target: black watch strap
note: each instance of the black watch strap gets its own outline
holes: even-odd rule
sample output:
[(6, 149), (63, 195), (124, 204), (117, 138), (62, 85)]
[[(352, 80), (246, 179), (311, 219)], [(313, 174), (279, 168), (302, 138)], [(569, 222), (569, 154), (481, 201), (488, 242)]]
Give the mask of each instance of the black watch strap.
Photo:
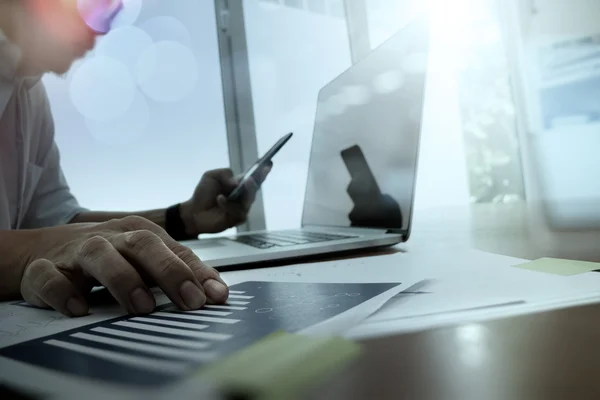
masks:
[(185, 229), (185, 225), (181, 217), (180, 210), (180, 204), (176, 204), (166, 209), (165, 224), (165, 229), (168, 234), (174, 239), (178, 241), (183, 240), (190, 239), (189, 235), (187, 234)]

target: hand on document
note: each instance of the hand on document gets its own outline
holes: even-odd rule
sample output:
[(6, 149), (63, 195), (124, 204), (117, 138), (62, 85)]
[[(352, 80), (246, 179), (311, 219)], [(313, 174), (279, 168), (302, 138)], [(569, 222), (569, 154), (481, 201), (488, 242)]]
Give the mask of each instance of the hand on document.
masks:
[(68, 316), (81, 316), (88, 313), (88, 304), (83, 296), (95, 286), (103, 285), (128, 312), (135, 314), (147, 314), (155, 309), (155, 299), (147, 287), (154, 283), (160, 287), (173, 303), (183, 310), (199, 309), (208, 301), (216, 303), (226, 302), (228, 295), (228, 289), (216, 270), (204, 265), (192, 251), (172, 239), (162, 228), (143, 218), (137, 217), (128, 217), (99, 224), (75, 224), (35, 231), (34, 245), (27, 250), (23, 258), (25, 262), (20, 288), (23, 298), (32, 305), (53, 308)]

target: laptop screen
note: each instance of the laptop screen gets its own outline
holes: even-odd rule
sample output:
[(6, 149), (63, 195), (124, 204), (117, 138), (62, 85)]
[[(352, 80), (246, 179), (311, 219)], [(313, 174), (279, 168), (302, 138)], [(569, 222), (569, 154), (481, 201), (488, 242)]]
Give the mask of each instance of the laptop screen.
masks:
[(319, 93), (303, 215), (303, 225), (336, 226), (392, 229), (399, 232), (408, 231), (411, 217), (428, 60), (429, 32), (426, 18), (418, 18), (397, 33), (322, 89)]

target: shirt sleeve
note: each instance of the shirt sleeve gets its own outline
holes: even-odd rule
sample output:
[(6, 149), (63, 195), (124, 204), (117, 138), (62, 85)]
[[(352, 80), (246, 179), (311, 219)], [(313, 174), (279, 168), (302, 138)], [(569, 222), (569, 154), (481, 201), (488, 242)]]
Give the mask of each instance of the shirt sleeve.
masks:
[(33, 192), (33, 196), (25, 214), (21, 227), (25, 229), (33, 229), (67, 224), (78, 214), (87, 210), (80, 206), (77, 200), (71, 191), (60, 165), (60, 153), (54, 139), (54, 123), (45, 89), (40, 81), (30, 92), (32, 103), (38, 108), (40, 123), (33, 135), (40, 135), (32, 140), (39, 140), (35, 155), (32, 157), (39, 172), (39, 179)]

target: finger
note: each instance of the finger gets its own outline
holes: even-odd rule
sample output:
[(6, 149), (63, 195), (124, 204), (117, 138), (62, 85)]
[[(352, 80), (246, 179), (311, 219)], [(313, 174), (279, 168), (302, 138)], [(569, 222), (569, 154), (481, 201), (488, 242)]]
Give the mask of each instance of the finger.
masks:
[(250, 177), (245, 183), (245, 189), (244, 194), (242, 197), (242, 204), (246, 212), (250, 209), (256, 198), (257, 193), (260, 189), (260, 185), (254, 178)]
[(231, 228), (239, 225), (245, 222), (247, 218), (248, 213), (248, 209), (245, 204), (245, 200), (239, 201), (229, 201), (224, 195), (219, 195), (217, 198), (217, 203), (222, 212), (224, 213), (227, 220), (227, 225)]
[(269, 161), (262, 170), (258, 173), (256, 178), (257, 182), (259, 185), (263, 183), (266, 179), (268, 175), (271, 171), (273, 167), (273, 162)]
[(165, 245), (168, 235), (162, 238), (149, 230), (139, 230), (120, 234), (111, 240), (117, 250), (131, 260), (152, 279), (181, 310), (191, 310), (200, 308), (205, 304), (206, 298), (203, 288), (189, 266)]
[(96, 236), (87, 240), (81, 248), (77, 260), (84, 272), (91, 276), (107, 288), (112, 295), (127, 312), (135, 314), (147, 314), (152, 312), (156, 306), (154, 297), (149, 291), (142, 278), (133, 265), (123, 257), (108, 240), (100, 236)]
[(187, 247), (182, 245), (167, 235), (164, 239), (166, 245), (172, 252), (190, 268), (197, 280), (203, 287), (207, 302), (217, 304), (226, 302), (229, 296), (229, 292), (226, 284), (215, 269), (204, 264), (196, 254)]
[(68, 316), (75, 317), (87, 315), (89, 310), (87, 303), (81, 294), (66, 276), (61, 273), (52, 262), (44, 259), (39, 259), (32, 262), (26, 269), (21, 284), (21, 293), (24, 299), (32, 305), (45, 308), (50, 307)]
[(170, 251), (183, 261), (192, 272), (197, 281), (203, 288), (208, 301), (217, 303), (221, 303), (227, 300), (229, 293), (226, 285), (216, 270), (206, 265), (187, 247), (182, 245), (173, 239), (159, 226), (139, 217), (129, 217), (122, 220), (131, 227), (136, 227), (139, 229), (145, 227), (160, 238)]
[(272, 169), (273, 164), (270, 160), (267, 165), (263, 169), (256, 172), (244, 182), (245, 186), (245, 192), (244, 196), (247, 203), (248, 208), (255, 201), (256, 194)]
[(235, 178), (232, 169), (218, 169), (210, 171), (205, 174), (208, 177), (213, 179), (219, 183), (222, 187), (224, 192), (228, 193), (237, 187), (239, 180)]
[(233, 177), (233, 172), (231, 169), (227, 168), (223, 168), (221, 169), (217, 169), (211, 170), (205, 173), (205, 176), (212, 177), (216, 179), (220, 179), (224, 180), (229, 179)]

